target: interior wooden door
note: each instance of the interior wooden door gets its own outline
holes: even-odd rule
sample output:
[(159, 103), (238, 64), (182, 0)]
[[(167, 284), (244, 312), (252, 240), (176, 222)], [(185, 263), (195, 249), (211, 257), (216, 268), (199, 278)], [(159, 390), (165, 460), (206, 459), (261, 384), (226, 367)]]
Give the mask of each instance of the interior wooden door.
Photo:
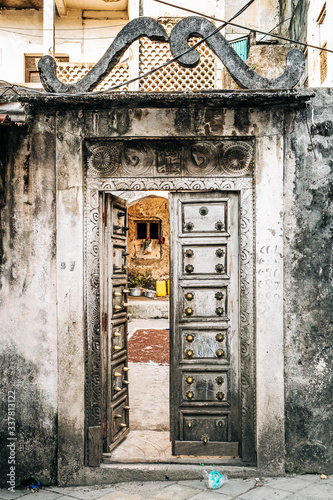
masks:
[(103, 284), (102, 293), (103, 297), (102, 304), (102, 372), (103, 444), (103, 451), (108, 452), (117, 446), (126, 436), (129, 432), (128, 359), (127, 345), (128, 327), (127, 301), (129, 291), (127, 287), (127, 243), (128, 219), (126, 201), (114, 196), (109, 193), (103, 193), (103, 251), (102, 266)]
[(240, 457), (241, 420), (239, 322), (239, 211), (237, 194), (217, 192), (179, 192), (170, 194), (170, 242), (171, 280), (170, 323), (171, 333), (170, 394), (171, 435), (174, 455), (222, 456)]

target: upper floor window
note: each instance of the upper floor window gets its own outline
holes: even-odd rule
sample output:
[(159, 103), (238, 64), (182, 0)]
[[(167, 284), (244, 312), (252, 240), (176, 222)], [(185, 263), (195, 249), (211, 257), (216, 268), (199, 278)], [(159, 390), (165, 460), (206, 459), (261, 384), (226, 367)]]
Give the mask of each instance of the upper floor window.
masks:
[(316, 24), (323, 24), (324, 21), (326, 17), (326, 2), (325, 2), (321, 10), (316, 22), (318, 23)]
[[(25, 54), (25, 83), (40, 83), (39, 71), (37, 66), (39, 61), (43, 54)], [(55, 56), (56, 62), (69, 62), (69, 56), (60, 54)]]

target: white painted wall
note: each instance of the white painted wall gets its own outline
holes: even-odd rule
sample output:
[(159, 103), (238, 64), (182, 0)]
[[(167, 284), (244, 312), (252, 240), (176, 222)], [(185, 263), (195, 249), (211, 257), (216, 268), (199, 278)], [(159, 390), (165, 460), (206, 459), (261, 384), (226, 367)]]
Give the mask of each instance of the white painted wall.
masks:
[[(55, 25), (55, 54), (69, 55), (70, 62), (79, 63), (96, 63), (103, 55), (121, 29), (131, 20), (139, 16), (140, 10), (140, 0), (129, 0), (128, 7), (128, 12), (116, 13), (121, 18), (111, 19), (112, 13), (67, 9), (67, 15), (62, 17), (56, 16)], [(24, 83), (24, 54), (43, 54), (43, 12), (35, 10), (11, 10), (5, 9), (0, 11), (0, 79), (13, 83)], [(279, 21), (279, 15), (278, 0), (258, 0), (234, 21), (254, 29), (271, 30)], [(221, 19), (230, 19), (244, 4), (245, 0), (208, 0), (204, 2), (197, 0), (182, 0), (177, 3), (192, 10)], [(156, 18), (163, 17), (184, 17), (195, 15), (183, 10), (161, 4), (153, 0), (141, 0), (142, 15)], [(131, 46), (123, 60), (129, 57), (130, 73), (131, 78), (138, 76), (138, 41)], [(229, 39), (240, 37), (245, 33), (242, 29), (229, 27), (221, 33), (227, 32)], [(218, 61), (216, 70), (218, 79), (222, 66)], [(138, 83), (132, 85), (132, 90), (138, 90)]]
[[(117, 14), (120, 18), (110, 20), (111, 13), (105, 13), (97, 11), (95, 16), (91, 10), (87, 19), (87, 11), (67, 9), (67, 16), (60, 17), (57, 15), (55, 21), (55, 54), (69, 55), (70, 62), (81, 63), (95, 63), (100, 59), (112, 42), (117, 34), (128, 21), (126, 11), (122, 14)], [(0, 11), (0, 79), (13, 83), (24, 83), (24, 54), (43, 54), (43, 12), (35, 10), (11, 10), (5, 9)], [(257, 0), (237, 21), (255, 28), (270, 29), (278, 22), (278, 0)], [(197, 0), (182, 0), (177, 3), (195, 11), (222, 19), (229, 18), (244, 5), (244, 1), (218, 0), (208, 0), (204, 2)], [(163, 17), (186, 17), (195, 14), (158, 3), (153, 0), (142, 0), (142, 15), (156, 18)], [(138, 71), (138, 42), (129, 50), (131, 78), (136, 76)], [(130, 21), (139, 16), (140, 8), (140, 0), (129, 0), (128, 9), (128, 17)], [(243, 31), (236, 28), (231, 30), (234, 37)], [(133, 90), (137, 89), (134, 84)], [(127, 53), (124, 58), (128, 57)]]
[[(42, 11), (32, 10), (19, 11), (9, 10), (1, 10), (0, 15), (0, 46), (2, 54), (0, 58), (0, 79), (13, 83), (24, 83), (24, 54), (43, 54), (43, 16)], [(124, 19), (103, 19), (99, 20), (82, 18), (82, 12), (69, 10), (67, 17), (56, 17), (56, 34), (55, 53), (69, 55), (71, 62), (82, 62), (93, 63), (98, 61), (105, 52), (117, 34), (128, 21)]]
[[(322, 24), (318, 24), (317, 21), (319, 15), (326, 0), (311, 0), (309, 5), (308, 18), (308, 30), (307, 41), (308, 43), (322, 47), (326, 40), (328, 49), (333, 50), (333, 32), (332, 28), (333, 10), (333, 1), (326, 1), (326, 18)], [(308, 48), (308, 69), (309, 87), (333, 87), (333, 53), (327, 53), (327, 75), (325, 80), (321, 84), (320, 73), (320, 51), (317, 49)]]

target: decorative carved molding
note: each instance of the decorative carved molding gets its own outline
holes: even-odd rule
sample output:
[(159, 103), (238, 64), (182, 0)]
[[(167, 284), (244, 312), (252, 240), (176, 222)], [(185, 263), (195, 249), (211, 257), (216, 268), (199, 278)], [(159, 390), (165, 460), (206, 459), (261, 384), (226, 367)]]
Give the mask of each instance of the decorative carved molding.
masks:
[(227, 174), (232, 175), (238, 174), (239, 175), (247, 175), (250, 173), (253, 161), (253, 149), (250, 144), (243, 142), (233, 142), (226, 145), (223, 150), (222, 165)]
[(154, 41), (169, 42), (171, 51), (174, 57), (184, 54), (176, 60), (181, 66), (193, 68), (199, 63), (200, 57), (196, 49), (188, 51), (189, 47), (188, 41), (192, 36), (205, 37), (210, 36), (205, 42), (222, 62), (238, 85), (245, 89), (289, 89), (294, 87), (298, 82), (305, 68), (305, 56), (299, 49), (293, 49), (288, 53), (284, 72), (278, 78), (270, 79), (261, 76), (248, 66), (233, 49), (220, 32), (212, 33), (216, 31), (215, 25), (205, 18), (192, 16), (183, 19), (174, 26), (169, 38), (162, 24), (152, 18), (142, 17), (130, 21), (118, 34), (104, 55), (88, 73), (80, 81), (70, 84), (62, 83), (57, 77), (57, 70), (56, 61), (50, 56), (43, 56), (38, 63), (38, 67), (42, 83), (46, 91), (60, 93), (79, 93), (92, 91), (115, 66), (129, 46), (136, 40), (145, 36)]
[[(305, 68), (305, 57), (302, 51), (295, 49), (290, 50), (287, 56), (285, 70), (279, 77), (271, 79), (262, 77), (247, 65), (234, 50), (220, 32), (210, 36), (216, 30), (216, 26), (209, 20), (201, 17), (194, 16), (190, 16), (179, 21), (172, 30), (170, 36), (170, 48), (174, 57), (185, 52), (189, 49), (188, 39), (192, 36), (209, 37), (205, 42), (221, 61), (229, 72), (231, 76), (240, 87), (244, 89), (289, 89), (294, 87), (299, 81)], [(183, 66), (188, 67), (195, 67), (200, 60), (200, 56), (197, 50), (192, 50), (178, 58), (178, 63)]]
[(95, 145), (91, 146), (90, 150), (91, 154), (88, 160), (88, 166), (91, 172), (96, 175), (111, 175), (117, 170), (119, 161), (119, 153), (117, 145), (104, 145)]
[[(238, 191), (240, 195), (240, 275), (241, 279), (240, 294), (240, 324), (242, 427), (243, 461), (255, 462), (255, 361), (254, 302), (253, 270), (254, 264), (254, 207), (253, 182), (251, 177), (219, 178), (172, 177), (149, 178), (151, 177), (133, 178), (110, 177), (106, 178), (94, 175), (86, 178), (85, 215), (86, 225), (85, 229), (86, 241), (86, 280), (87, 334), (88, 363), (87, 380), (87, 426), (97, 426), (101, 424), (101, 395), (100, 374), (101, 364), (100, 341), (100, 257), (101, 193), (105, 191), (160, 190), (209, 190)], [(200, 156), (198, 152), (198, 163), (200, 163)]]
[(93, 143), (86, 141), (87, 167), (87, 177), (99, 175), (107, 177), (111, 175), (124, 177), (159, 176), (193, 176), (197, 177), (206, 176), (251, 176), (253, 168), (254, 146), (253, 140), (238, 140), (197, 138), (171, 139), (110, 139)]
[(152, 147), (148, 142), (140, 140), (135, 141), (124, 141), (121, 145), (121, 165), (125, 173), (131, 175), (147, 175), (147, 172), (150, 170), (154, 163), (154, 151)]

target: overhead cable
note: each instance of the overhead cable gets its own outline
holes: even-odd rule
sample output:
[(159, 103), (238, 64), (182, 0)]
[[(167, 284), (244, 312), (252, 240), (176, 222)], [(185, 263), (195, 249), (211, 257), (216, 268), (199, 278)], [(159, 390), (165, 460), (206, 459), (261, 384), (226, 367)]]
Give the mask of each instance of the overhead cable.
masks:
[[(96, 91), (83, 93), (75, 93), (71, 94), (65, 93), (48, 93), (48, 95), (67, 96), (71, 95), (72, 96), (96, 95), (103, 94), (110, 92), (126, 85), (128, 85), (145, 77), (165, 67), (191, 51), (196, 49), (200, 45), (225, 27), (227, 23), (225, 23), (220, 26), (214, 30), (208, 35), (200, 40), (183, 52), (172, 58), (161, 65), (139, 76), (105, 90)], [(246, 10), (255, 0), (250, 0), (229, 20), (233, 20)], [(42, 92), (35, 89), (28, 89), (27, 87), (19, 86), (15, 85), (15, 89), (22, 89), (27, 90), (30, 92), (45, 95), (45, 92)], [(14, 86), (10, 84), (12, 86), (6, 88), (0, 95), (0, 97), (11, 88), (13, 88)]]
[(212, 20), (224, 23), (228, 25), (243, 29), (250, 31), (255, 31), (258, 33), (271, 36), (272, 37), (293, 43), (301, 45), (305, 47), (308, 47), (331, 53), (333, 53), (333, 50), (298, 41), (287, 37), (284, 37), (280, 35), (274, 34), (260, 30), (256, 28), (250, 28), (246, 26), (234, 23), (230, 21), (227, 21), (211, 16), (180, 6), (167, 2), (163, 0), (153, 0), (156, 2), (163, 4), (198, 15)]

